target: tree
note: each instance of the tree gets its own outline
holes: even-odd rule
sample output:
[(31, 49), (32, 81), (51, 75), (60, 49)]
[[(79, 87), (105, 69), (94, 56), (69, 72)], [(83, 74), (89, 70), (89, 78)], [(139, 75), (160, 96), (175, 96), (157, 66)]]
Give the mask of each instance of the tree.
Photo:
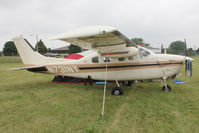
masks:
[(76, 45), (70, 44), (69, 48), (69, 52), (68, 50), (69, 54), (75, 53), (77, 53), (81, 52), (81, 48), (80, 47)]
[(199, 56), (199, 48), (195, 51), (197, 56)]
[(144, 44), (143, 39), (141, 38), (132, 38), (131, 40), (137, 44)]
[(48, 52), (51, 51), (51, 48), (48, 48), (47, 50)]
[(144, 43), (144, 46), (149, 47), (151, 45), (148, 43)]
[(38, 41), (35, 47), (35, 50), (42, 54), (45, 54), (47, 52), (47, 48), (44, 44), (42, 40), (40, 38), (39, 43)]
[(174, 54), (184, 54), (185, 53), (184, 48), (185, 50), (185, 43), (182, 41), (174, 41), (176, 42), (172, 42), (169, 47), (169, 53)]
[(195, 50), (194, 52), (193, 48), (188, 48), (187, 52), (188, 56), (194, 56), (195, 54)]
[(151, 45), (149, 43), (145, 43), (143, 40), (143, 38), (132, 38), (131, 40), (137, 44), (144, 44), (142, 45), (147, 47)]
[(9, 41), (4, 44), (3, 53), (5, 56), (12, 56), (12, 55), (16, 56), (17, 54), (17, 50), (15, 45), (13, 41)]
[(163, 48), (163, 53), (165, 54), (169, 53), (169, 49), (167, 48)]
[(164, 53), (163, 43), (161, 46), (161, 53)]

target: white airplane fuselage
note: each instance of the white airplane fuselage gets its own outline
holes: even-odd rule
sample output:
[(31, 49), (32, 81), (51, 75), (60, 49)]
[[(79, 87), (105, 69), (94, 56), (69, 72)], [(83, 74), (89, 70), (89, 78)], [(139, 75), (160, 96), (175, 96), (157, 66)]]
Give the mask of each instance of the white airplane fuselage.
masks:
[[(118, 58), (110, 58), (110, 62), (104, 62), (103, 57), (100, 57), (95, 51), (87, 56), (79, 60), (68, 60), (61, 62), (63, 63), (49, 64), (45, 65), (47, 72), (44, 73), (50, 73), (50, 74), (66, 76), (73, 77), (86, 78), (90, 76), (94, 79), (99, 80), (103, 80), (105, 79), (106, 71), (107, 69), (107, 80), (116, 80), (120, 81), (129, 80), (137, 80), (154, 79), (158, 79), (174, 77), (180, 73), (183, 64), (186, 57), (182, 56), (165, 54), (151, 54), (145, 57), (141, 57), (140, 55), (137, 55), (130, 59), (129, 57), (121, 59), (123, 60), (119, 62)], [(92, 59), (93, 57), (98, 57), (98, 62), (93, 64)]]

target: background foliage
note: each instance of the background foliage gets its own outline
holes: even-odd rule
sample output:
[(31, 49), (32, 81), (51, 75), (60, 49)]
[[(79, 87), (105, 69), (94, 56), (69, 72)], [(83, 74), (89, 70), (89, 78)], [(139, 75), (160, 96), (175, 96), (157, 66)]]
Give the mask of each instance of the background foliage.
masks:
[(48, 51), (47, 47), (46, 47), (41, 39), (40, 39), (35, 46), (35, 50), (42, 54), (44, 54)]
[(175, 41), (171, 43), (169, 47), (169, 53), (172, 54), (184, 54), (185, 52), (185, 43), (182, 41)]
[(69, 54), (76, 53), (77, 53), (81, 52), (81, 48), (80, 47), (76, 45), (70, 44), (69, 49)]
[(13, 56), (11, 55), (16, 56), (17, 55), (17, 51), (16, 46), (15, 46), (13, 41), (9, 41), (4, 44), (3, 53), (5, 56)]

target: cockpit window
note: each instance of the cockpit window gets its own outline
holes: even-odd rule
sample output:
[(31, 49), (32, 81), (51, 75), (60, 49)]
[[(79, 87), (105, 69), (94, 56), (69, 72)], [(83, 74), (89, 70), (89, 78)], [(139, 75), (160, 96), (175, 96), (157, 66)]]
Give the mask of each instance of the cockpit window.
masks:
[(131, 56), (133, 57), (128, 57), (129, 60), (135, 60), (136, 58), (136, 56)]
[(147, 56), (151, 54), (151, 51), (142, 47), (138, 48), (140, 49), (140, 53), (141, 55), (146, 57)]
[(125, 61), (125, 58), (118, 58), (119, 61)]
[(93, 57), (92, 60), (93, 63), (99, 63), (99, 57), (95, 56), (97, 57)]

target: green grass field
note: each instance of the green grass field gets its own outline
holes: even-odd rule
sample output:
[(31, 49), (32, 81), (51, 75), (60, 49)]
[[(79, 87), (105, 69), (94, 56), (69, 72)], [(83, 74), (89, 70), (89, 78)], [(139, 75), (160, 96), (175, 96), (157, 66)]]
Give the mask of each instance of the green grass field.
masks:
[(48, 133), (57, 132), (55, 133), (87, 132), (91, 133), (94, 132), (117, 133), (136, 132), (140, 133), (145, 132), (172, 133), (170, 132), (187, 133), (199, 132), (199, 57), (194, 58), (194, 63), (193, 78), (185, 77), (183, 73), (178, 79), (186, 82), (186, 84), (173, 84), (173, 80), (167, 83), (172, 86), (172, 91), (167, 93), (161, 91), (163, 84), (159, 82), (147, 82), (134, 84), (130, 87), (124, 87), (124, 96), (113, 96), (110, 94), (111, 88), (115, 85), (108, 85), (106, 96), (105, 113), (104, 119), (101, 115), (103, 92), (103, 86), (101, 85), (90, 86), (61, 84), (51, 83), (54, 75), (36, 74), (26, 71), (6, 71), (10, 68), (23, 66), (19, 58), (4, 57), (0, 57), (0, 133), (15, 133), (30, 132), (37, 133), (44, 132)]

